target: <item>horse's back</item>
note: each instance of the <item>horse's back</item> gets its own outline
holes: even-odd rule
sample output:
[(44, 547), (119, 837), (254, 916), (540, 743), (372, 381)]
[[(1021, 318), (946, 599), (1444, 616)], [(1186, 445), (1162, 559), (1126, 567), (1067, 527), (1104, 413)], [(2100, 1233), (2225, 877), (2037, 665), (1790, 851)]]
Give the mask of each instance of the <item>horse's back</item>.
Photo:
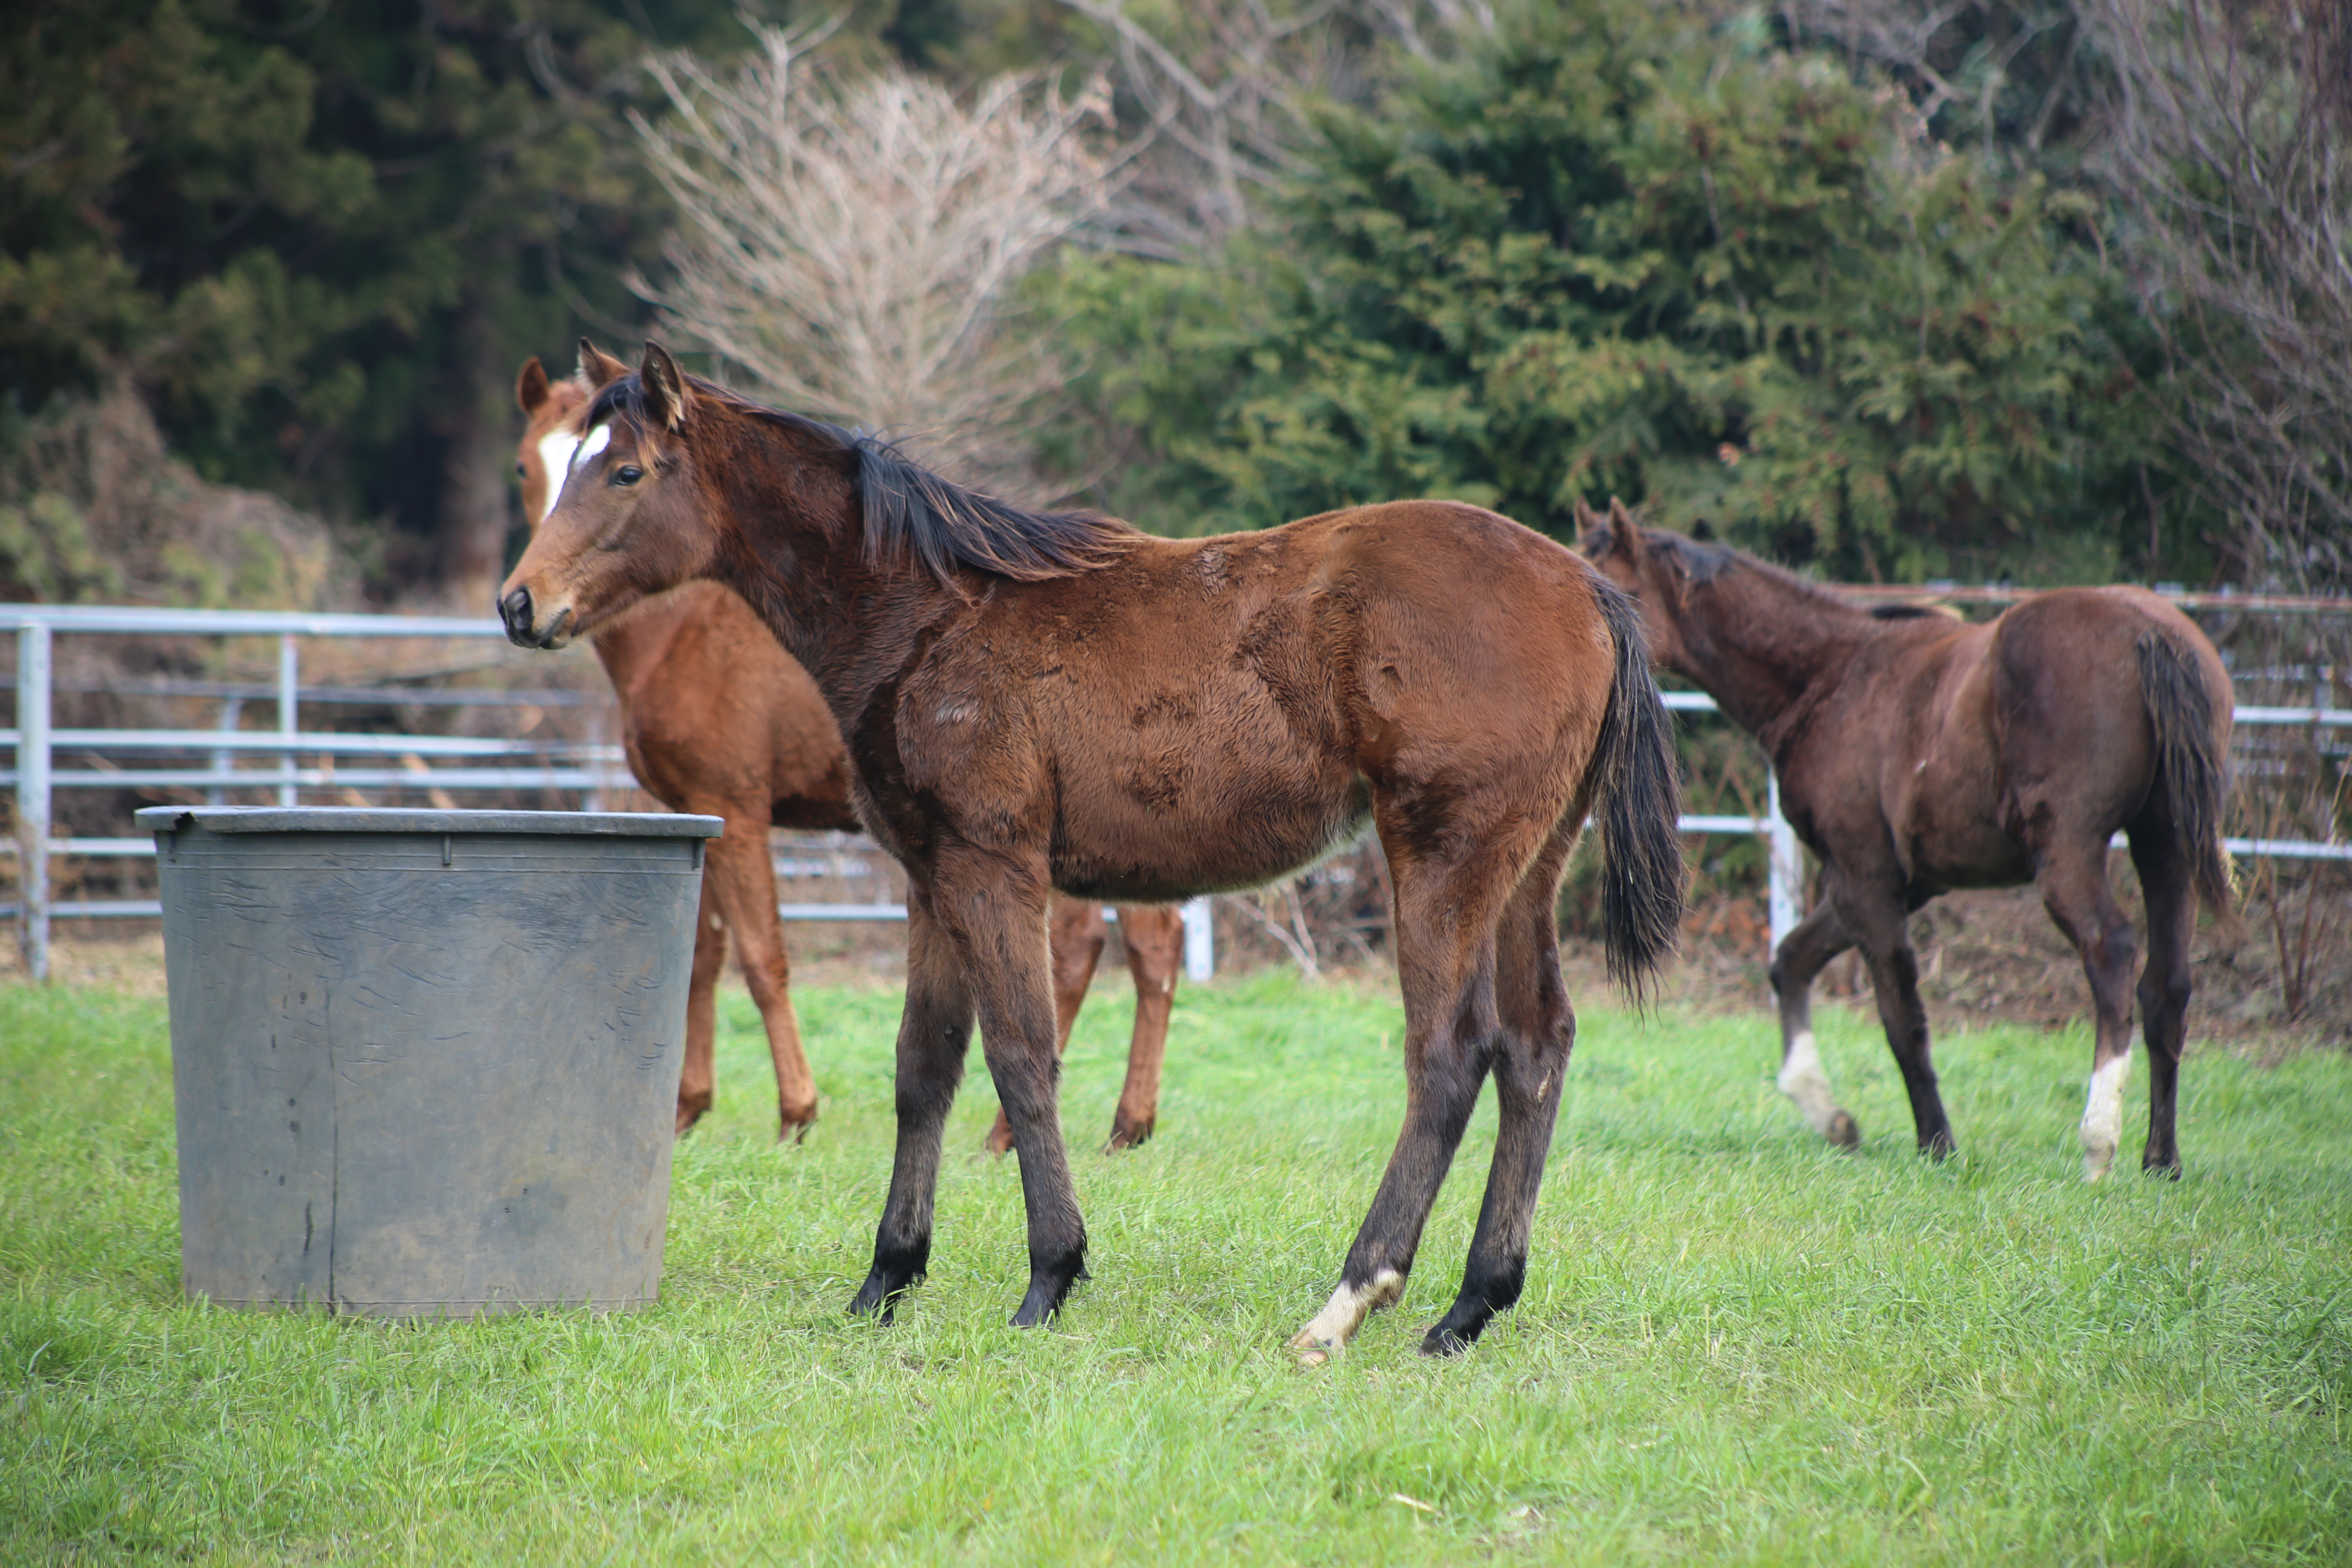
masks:
[[(1401, 789), (1450, 823), (1455, 803), (1520, 778), (1571, 773), (1588, 752), (1606, 709), (1615, 652), (1586, 565), (1555, 543), (1500, 516), (1458, 503), (1405, 501), (1325, 514), (1265, 531), (1187, 541), (1145, 540), (1100, 571), (1012, 591), (937, 641), (898, 706), (897, 742), (912, 782), (955, 800), (985, 778), (1000, 796), (1037, 791), (1051, 798), (1060, 886), (1114, 898), (1165, 898), (1213, 885), (1248, 885), (1288, 870), (1349, 836), (1378, 793)], [(1148, 863), (1170, 873), (1164, 885), (1128, 868)]]

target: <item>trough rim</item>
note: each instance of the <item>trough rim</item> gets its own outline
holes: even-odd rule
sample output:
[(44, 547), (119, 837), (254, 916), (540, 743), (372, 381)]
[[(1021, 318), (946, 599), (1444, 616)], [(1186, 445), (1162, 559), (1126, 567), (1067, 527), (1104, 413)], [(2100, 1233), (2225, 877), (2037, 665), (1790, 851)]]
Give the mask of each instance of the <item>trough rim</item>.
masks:
[(141, 831), (169, 834), (194, 826), (223, 834), (310, 832), (539, 835), (714, 839), (724, 832), (724, 818), (713, 816), (670, 813), (607, 813), (330, 806), (163, 805), (140, 808), (134, 816)]

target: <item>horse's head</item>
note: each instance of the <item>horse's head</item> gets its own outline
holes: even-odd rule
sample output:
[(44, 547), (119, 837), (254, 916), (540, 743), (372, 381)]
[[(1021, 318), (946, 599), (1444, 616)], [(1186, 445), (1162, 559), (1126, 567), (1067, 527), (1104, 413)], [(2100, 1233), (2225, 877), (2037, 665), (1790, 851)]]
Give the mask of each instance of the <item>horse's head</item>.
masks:
[(1575, 509), (1581, 554), (1612, 584), (1640, 604), (1652, 660), (1663, 668), (1682, 668), (1684, 590), (1687, 577), (1671, 546), (1676, 536), (1644, 534), (1622, 501), (1612, 497), (1605, 520), (1580, 500)]
[[(580, 371), (571, 383), (551, 384), (534, 359), (518, 381), (518, 400), (533, 418), (520, 458), (527, 508), (533, 504), (533, 463), (542, 469), (533, 538), (499, 595), (498, 608), (511, 640), (521, 646), (555, 649), (644, 599), (700, 575), (712, 557), (716, 535), (696, 495), (688, 426), (694, 404), (685, 377), (666, 350), (649, 342), (636, 374), (583, 341)], [(569, 395), (570, 409), (551, 413)]]
[(583, 339), (575, 375), (562, 381), (552, 381), (536, 355), (524, 362), (516, 382), (516, 401), (528, 421), (516, 452), (516, 471), (521, 481), (524, 510), (529, 525), (534, 531), (553, 508), (565, 473), (581, 440), (580, 417), (588, 401), (604, 384), (626, 374), (627, 367)]

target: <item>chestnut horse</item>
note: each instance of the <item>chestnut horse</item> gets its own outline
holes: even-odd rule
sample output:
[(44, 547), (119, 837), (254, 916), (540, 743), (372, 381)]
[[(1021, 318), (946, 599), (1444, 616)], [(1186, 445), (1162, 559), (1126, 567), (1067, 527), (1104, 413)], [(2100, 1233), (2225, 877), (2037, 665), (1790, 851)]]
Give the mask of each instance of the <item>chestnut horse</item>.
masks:
[(1780, 1087), (1831, 1142), (1853, 1147), (1860, 1132), (1832, 1095), (1810, 1028), (1811, 985), (1825, 963), (1853, 945), (1868, 963), (1882, 1024), (1908, 1092), (1920, 1149), (1940, 1157), (1955, 1146), (1937, 1085), (1906, 917), (1944, 890), (2032, 883), (2084, 964), (2097, 1016), (2092, 1069), (2080, 1133), (2086, 1180), (2101, 1179), (2117, 1152), (2129, 1056), (2135, 937), (2107, 878), (2111, 837), (2126, 832), (2147, 909), (2149, 960), (2137, 985), (2152, 1076), (2144, 1168), (2179, 1176), (2175, 1103), (2191, 984), (2189, 951), (2198, 899), (2229, 919), (2229, 873), (2220, 837), (2233, 702), (2231, 683), (2212, 646), (2179, 610), (2136, 586), (2061, 589), (2037, 595), (1981, 626), (1908, 605), (1868, 609), (1739, 552), (1638, 527), (1620, 504), (1604, 522), (1580, 508), (1584, 553), (1640, 601), (1656, 661), (1698, 683), (1769, 755), (1788, 821), (1820, 860), (1820, 905), (1780, 942), (1770, 971), (1784, 1036)]
[(1571, 552), (1508, 520), (1465, 504), (1411, 501), (1335, 512), (1257, 534), (1165, 541), (1095, 514), (1027, 512), (951, 484), (870, 437), (753, 404), (692, 377), (650, 342), (637, 371), (598, 392), (557, 506), (502, 590), (499, 609), (517, 644), (557, 648), (649, 595), (708, 576), (744, 595), (814, 678), (849, 742), (859, 814), (909, 874), (908, 984), (898, 1049), (898, 1144), (871, 1269), (850, 1310), (885, 1317), (928, 1265), (940, 1133), (976, 1020), (1021, 1162), (1031, 1275), (1015, 1325), (1049, 1319), (1084, 1268), (1086, 1239), (1056, 1118), (1045, 915), (1050, 892), (1157, 900), (1259, 884), (1312, 862), (1374, 823), (1392, 869), (1409, 1096), (1402, 1134), (1328, 1304), (1290, 1342), (1310, 1363), (1336, 1353), (1370, 1310), (1395, 1300), (1485, 1076), (1496, 1076), (1500, 1114), (1492, 1169), (1459, 1296), (1422, 1348), (1458, 1350), (1517, 1298), (1574, 1028), (1557, 960), (1556, 888), (1588, 811), (1601, 822), (1606, 951), (1618, 977), (1635, 984), (1671, 950), (1683, 902), (1671, 735), (1632, 604)]
[[(677, 1124), (682, 1133), (710, 1109), (714, 1092), (715, 991), (731, 932), (745, 978), (768, 1035), (778, 1084), (780, 1138), (797, 1137), (815, 1117), (818, 1102), (793, 1010), (768, 838), (769, 826), (862, 830), (851, 806), (847, 759), (834, 719), (814, 684), (743, 600), (713, 582), (691, 583), (600, 628), (593, 642), (621, 704), (624, 747), (633, 773), (646, 790), (672, 809), (722, 816), (727, 829), (709, 847), (690, 984)], [(1108, 1148), (1129, 1148), (1151, 1136), (1182, 934), (1174, 909), (1136, 906), (1122, 910), (1119, 924), (1138, 1000), (1126, 1081), (1115, 1112)], [(525, 513), (535, 529), (552, 507), (555, 485), (579, 440), (578, 418), (596, 387), (627, 370), (611, 356), (594, 355), (572, 380), (552, 383), (535, 356), (522, 365), (515, 393), (529, 423), (517, 452)], [(1055, 910), (1053, 941), (1057, 1049), (1065, 1047), (1108, 935), (1098, 901), (1061, 900)], [(1001, 1111), (987, 1145), (1001, 1154), (1011, 1143)]]

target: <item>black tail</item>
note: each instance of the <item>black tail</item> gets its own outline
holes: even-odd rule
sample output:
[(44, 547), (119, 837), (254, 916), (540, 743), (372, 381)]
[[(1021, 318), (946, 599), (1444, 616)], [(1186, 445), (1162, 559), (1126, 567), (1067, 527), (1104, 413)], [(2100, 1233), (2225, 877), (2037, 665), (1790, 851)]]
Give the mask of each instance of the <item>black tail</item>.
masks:
[(1652, 673), (1638, 607), (1630, 598), (1596, 576), (1592, 587), (1615, 644), (1615, 667), (1611, 693), (1592, 763), (1598, 780), (1598, 809), (1604, 858), (1602, 910), (1605, 959), (1612, 978), (1639, 1000), (1650, 976), (1676, 945), (1685, 906), (1685, 871), (1678, 830), (1679, 784), (1669, 719)]
[(2161, 632), (2152, 630), (2140, 636), (2136, 647), (2142, 692), (2155, 733), (2160, 784), (2181, 848), (2189, 856), (2193, 885), (2201, 901), (2218, 920), (2234, 920), (2230, 869), (2221, 841), (2223, 806), (2229, 785), (2227, 763), (2219, 740), (2211, 695), (2195, 656)]

